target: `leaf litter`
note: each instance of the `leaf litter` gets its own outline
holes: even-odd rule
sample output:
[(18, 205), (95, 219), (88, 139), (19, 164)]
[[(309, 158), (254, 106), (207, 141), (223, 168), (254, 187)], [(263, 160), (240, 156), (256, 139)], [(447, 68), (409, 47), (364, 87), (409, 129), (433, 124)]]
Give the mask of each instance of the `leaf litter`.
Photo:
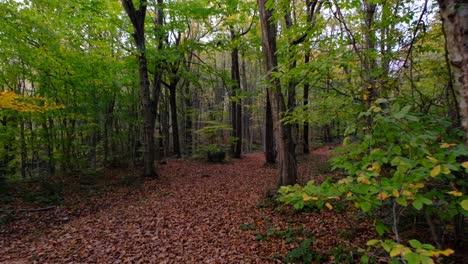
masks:
[[(363, 247), (369, 237), (374, 236), (368, 223), (346, 211), (339, 213), (333, 210), (325, 210), (300, 213), (285, 208), (278, 210), (271, 198), (264, 198), (276, 187), (276, 169), (264, 166), (263, 152), (244, 155), (242, 159), (220, 164), (213, 164), (183, 159), (170, 161), (158, 167), (161, 177), (156, 180), (146, 180), (138, 188), (110, 187), (104, 194), (85, 198), (76, 196), (69, 197), (64, 205), (52, 211), (25, 213), (16, 221), (0, 226), (0, 262), (81, 262), (120, 263), (283, 263), (285, 255), (297, 246), (307, 233), (315, 238), (312, 248), (321, 253), (336, 247)], [(303, 230), (295, 242), (287, 241), (285, 237), (271, 234), (289, 230)], [(311, 162), (304, 162), (300, 169), (303, 178), (314, 178), (316, 171), (309, 169)]]

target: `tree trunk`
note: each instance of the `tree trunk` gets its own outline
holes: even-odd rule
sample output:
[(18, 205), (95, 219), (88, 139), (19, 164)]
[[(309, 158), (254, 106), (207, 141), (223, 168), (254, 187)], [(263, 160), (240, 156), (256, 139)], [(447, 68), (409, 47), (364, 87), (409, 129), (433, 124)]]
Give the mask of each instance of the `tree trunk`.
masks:
[(26, 142), (25, 133), (25, 131), (24, 118), (21, 118), (20, 121), (20, 139), (21, 159), (21, 175), (24, 180), (26, 178), (27, 164), (28, 163), (27, 159), (28, 159)]
[(287, 111), (284, 95), (281, 90), (281, 85), (278, 79), (274, 75), (277, 67), (276, 48), (276, 23), (272, 19), (272, 14), (271, 10), (266, 10), (265, 7), (266, 0), (258, 0), (258, 4), (262, 31), (262, 45), (263, 47), (265, 68), (267, 73), (267, 79), (271, 87), (272, 93), (270, 97), (270, 101), (272, 109), (272, 113), (278, 156), (278, 186), (291, 185), (296, 183), (297, 179), (297, 167), (295, 153), (295, 148), (290, 127), (287, 126), (280, 121), (280, 114)]
[(266, 109), (265, 126), (265, 153), (266, 163), (269, 164), (274, 164), (276, 161), (276, 154), (274, 138), (273, 129), (273, 123), (272, 110), (270, 100), (270, 92), (268, 89), (267, 91)]
[[(308, 121), (304, 121), (303, 126), (303, 153), (306, 154), (310, 153), (309, 138), (309, 123)], [(303, 89), (303, 104), (305, 107), (308, 106), (309, 102), (309, 90), (310, 86), (309, 83), (305, 83)], [(306, 65), (309, 62), (310, 58), (310, 51), (307, 51), (305, 55), (305, 59), (304, 61)]]
[(170, 96), (171, 118), (172, 124), (173, 146), (173, 150), (175, 155), (179, 158), (181, 157), (180, 143), (179, 134), (178, 123), (177, 110), (176, 89), (176, 84), (171, 83), (169, 87)]
[[(238, 48), (234, 48), (231, 53), (231, 78), (233, 82), (231, 90), (232, 108), (232, 125), (233, 133), (235, 140), (232, 146), (232, 156), (235, 158), (241, 158), (242, 146), (242, 107), (240, 98), (238, 98), (240, 87), (241, 87), (240, 82), (239, 56)], [(238, 37), (231, 29), (231, 40), (234, 42)]]
[(448, 0), (438, 0), (440, 8), (440, 13), (442, 20), (448, 53), (451, 65), (453, 66), (454, 80), (455, 87), (458, 91), (460, 95), (459, 102), (459, 108), (461, 120), (461, 124), (465, 132), (465, 144), (468, 145), (468, 4), (466, 1)]
[(154, 155), (155, 149), (154, 140), (155, 114), (154, 103), (151, 99), (150, 86), (147, 67), (145, 39), (145, 29), (144, 31), (147, 4), (148, 4), (146, 0), (140, 0), (139, 9), (136, 10), (132, 0), (121, 0), (123, 6), (132, 23), (134, 29), (133, 38), (134, 38), (137, 50), (137, 54), (139, 78), (141, 112), (143, 119), (142, 141), (143, 149), (143, 162), (144, 160), (143, 176), (148, 177), (152, 177), (157, 176), (154, 164)]

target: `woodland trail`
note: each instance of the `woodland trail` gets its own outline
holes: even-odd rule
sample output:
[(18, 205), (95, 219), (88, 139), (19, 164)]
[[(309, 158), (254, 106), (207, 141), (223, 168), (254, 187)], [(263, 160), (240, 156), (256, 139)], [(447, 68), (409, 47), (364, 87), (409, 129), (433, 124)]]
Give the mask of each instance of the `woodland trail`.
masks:
[[(262, 153), (247, 154), (240, 160), (235, 160), (225, 164), (209, 164), (184, 160), (176, 160), (160, 166), (161, 178), (157, 180), (146, 181), (138, 193), (121, 197), (110, 206), (96, 213), (74, 219), (60, 226), (46, 230), (34, 236), (4, 239), (0, 237), (0, 261), (7, 263), (18, 262), (61, 263), (66, 262), (97, 263), (282, 263), (280, 256), (283, 256), (295, 246), (273, 237), (265, 241), (256, 240), (256, 234), (272, 227), (284, 230), (292, 227), (303, 226), (315, 236), (317, 242), (315, 246), (318, 250), (339, 245), (347, 246), (364, 243), (358, 237), (351, 235), (345, 238), (338, 235), (349, 229), (359, 232), (360, 224), (352, 223), (345, 214), (337, 214), (331, 211), (316, 212), (300, 216), (293, 212), (278, 213), (268, 206), (262, 206), (266, 192), (274, 188), (276, 180), (276, 170), (263, 166), (264, 158)], [(256, 227), (251, 230), (243, 230), (242, 224), (250, 224)]]

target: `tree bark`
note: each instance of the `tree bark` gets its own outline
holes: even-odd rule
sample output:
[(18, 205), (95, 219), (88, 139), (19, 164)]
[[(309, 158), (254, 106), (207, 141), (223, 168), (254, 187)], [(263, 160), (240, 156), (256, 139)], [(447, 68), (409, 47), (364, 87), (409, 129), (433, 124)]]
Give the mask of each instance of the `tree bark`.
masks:
[(440, 9), (440, 13), (443, 25), (448, 53), (451, 65), (453, 66), (454, 81), (455, 87), (459, 93), (459, 108), (462, 128), (464, 129), (465, 135), (465, 145), (468, 145), (468, 4), (466, 1), (448, 0), (438, 0)]
[[(309, 138), (309, 123), (308, 121), (304, 121), (303, 126), (303, 153), (306, 154), (310, 153)], [(303, 104), (305, 107), (308, 106), (309, 102), (309, 90), (310, 86), (307, 82), (304, 84), (303, 91)], [(306, 64), (309, 62), (310, 58), (310, 51), (308, 50), (305, 55), (304, 63)]]
[(265, 126), (265, 153), (266, 163), (269, 164), (275, 164), (276, 160), (276, 154), (274, 138), (273, 132), (274, 128), (273, 127), (273, 123), (272, 110), (270, 100), (270, 92), (268, 89), (267, 91), (266, 109)]
[[(232, 101), (231, 105), (232, 109), (232, 122), (233, 136), (236, 138), (232, 146), (232, 156), (235, 158), (241, 158), (242, 146), (242, 106), (241, 101), (238, 97), (241, 86), (240, 81), (239, 56), (239, 51), (236, 46), (231, 52), (231, 78), (233, 82), (231, 89), (231, 96)], [(234, 43), (239, 37), (231, 28), (231, 41)]]
[(151, 96), (147, 65), (145, 39), (145, 34), (144, 30), (147, 5), (148, 4), (146, 0), (139, 0), (139, 8), (137, 11), (132, 0), (120, 0), (123, 6), (132, 23), (134, 29), (133, 38), (134, 38), (137, 50), (137, 54), (139, 78), (141, 113), (143, 117), (143, 129), (142, 136), (144, 169), (143, 167), (143, 176), (148, 177), (152, 177), (157, 176), (154, 164), (154, 154), (155, 150), (154, 139), (155, 117), (154, 100), (152, 103)]
[(272, 109), (272, 113), (278, 156), (278, 186), (291, 185), (296, 183), (297, 179), (297, 168), (294, 144), (290, 127), (287, 126), (281, 122), (280, 114), (287, 111), (284, 95), (281, 90), (281, 85), (279, 81), (274, 75), (277, 67), (276, 48), (276, 25), (274, 21), (272, 21), (272, 14), (271, 10), (266, 10), (265, 6), (266, 0), (258, 0), (258, 4), (262, 31), (262, 44), (264, 55), (264, 62), (268, 80), (270, 85), (270, 89), (272, 93), (270, 97), (270, 101)]
[(179, 158), (181, 157), (180, 141), (179, 136), (177, 110), (176, 89), (177, 83), (171, 83), (169, 87), (170, 97), (171, 114), (173, 142), (173, 150), (175, 155)]

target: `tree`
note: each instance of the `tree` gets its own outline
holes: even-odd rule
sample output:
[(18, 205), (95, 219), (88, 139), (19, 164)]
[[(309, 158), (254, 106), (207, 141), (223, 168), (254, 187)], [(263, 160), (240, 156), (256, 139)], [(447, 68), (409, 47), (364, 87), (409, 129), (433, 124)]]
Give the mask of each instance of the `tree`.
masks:
[[(143, 176), (148, 177), (153, 177), (157, 175), (154, 165), (155, 146), (154, 139), (155, 120), (157, 105), (157, 101), (160, 89), (157, 88), (152, 98), (150, 92), (150, 84), (148, 74), (148, 65), (146, 56), (145, 31), (145, 23), (146, 11), (148, 3), (146, 0), (140, 0), (138, 10), (134, 5), (132, 0), (120, 0), (133, 26), (134, 31), (133, 36), (136, 46), (137, 52), (139, 79), (140, 95), (141, 111), (143, 118), (143, 129), (142, 133), (143, 145), (143, 151), (144, 167)], [(157, 75), (156, 71), (154, 74)]]
[(267, 0), (258, 0), (258, 4), (262, 34), (262, 44), (264, 56), (264, 61), (265, 69), (267, 74), (268, 88), (271, 91), (270, 102), (272, 110), (272, 117), (278, 157), (278, 186), (291, 185), (296, 183), (297, 177), (297, 167), (295, 153), (295, 147), (292, 136), (292, 132), (289, 126), (285, 125), (281, 120), (281, 114), (287, 111), (284, 97), (279, 79), (275, 76), (277, 73), (276, 41), (277, 27), (272, 15), (272, 10), (266, 8), (266, 4)]
[(454, 80), (455, 87), (457, 88), (460, 95), (459, 102), (459, 109), (463, 128), (465, 132), (465, 144), (468, 144), (468, 47), (468, 5), (465, 1), (449, 0), (447, 1), (439, 0), (440, 13), (443, 25), (447, 47), (451, 65), (453, 66)]

